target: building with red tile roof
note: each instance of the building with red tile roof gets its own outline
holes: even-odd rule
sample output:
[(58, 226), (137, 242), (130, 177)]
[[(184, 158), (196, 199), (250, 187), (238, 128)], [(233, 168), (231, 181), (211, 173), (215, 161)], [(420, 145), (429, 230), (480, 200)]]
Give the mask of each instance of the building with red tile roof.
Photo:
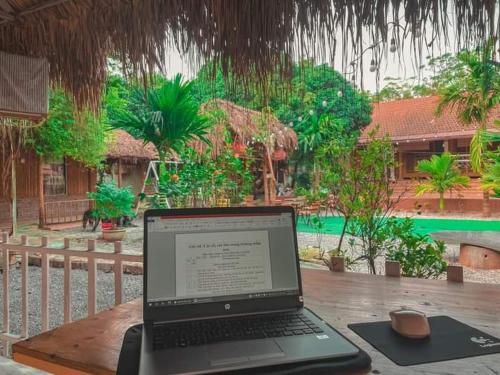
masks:
[[(421, 210), (427, 207), (429, 211), (437, 210), (437, 194), (426, 194), (419, 199), (415, 198), (415, 186), (424, 175), (415, 170), (418, 161), (429, 158), (433, 155), (448, 151), (457, 156), (460, 168), (472, 178), (469, 188), (449, 193), (447, 206), (453, 211), (481, 211), (483, 194), (478, 177), (471, 169), (469, 161), (470, 143), (472, 137), (477, 130), (477, 125), (467, 125), (460, 123), (455, 111), (448, 109), (438, 116), (436, 110), (439, 100), (438, 96), (430, 96), (375, 103), (373, 105), (372, 122), (363, 130), (359, 140), (360, 145), (367, 142), (371, 132), (375, 132), (375, 137), (380, 138), (386, 135), (390, 137), (394, 145), (398, 162), (398, 167), (391, 171), (391, 177), (396, 183), (394, 191), (397, 195), (405, 192), (400, 208), (411, 210), (416, 207)], [(500, 119), (500, 106), (492, 111), (486, 127), (498, 132), (498, 126), (494, 126), (494, 119)], [(492, 211), (500, 214), (500, 201), (492, 204)]]

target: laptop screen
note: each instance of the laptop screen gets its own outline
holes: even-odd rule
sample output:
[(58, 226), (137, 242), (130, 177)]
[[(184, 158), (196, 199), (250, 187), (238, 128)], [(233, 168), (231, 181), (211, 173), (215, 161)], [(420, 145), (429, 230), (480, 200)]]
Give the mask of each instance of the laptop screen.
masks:
[(149, 217), (147, 224), (147, 283), (146, 300), (148, 306), (161, 306), (194, 304), (293, 295), (297, 295), (299, 291), (292, 213), (271, 213), (218, 214), (206, 215), (162, 216)]

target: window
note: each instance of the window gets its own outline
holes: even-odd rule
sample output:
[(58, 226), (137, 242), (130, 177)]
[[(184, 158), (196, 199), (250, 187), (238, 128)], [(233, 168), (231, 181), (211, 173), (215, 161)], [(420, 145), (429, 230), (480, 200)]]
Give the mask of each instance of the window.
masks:
[(44, 193), (47, 196), (64, 195), (66, 192), (66, 176), (65, 163), (64, 158), (60, 160), (55, 160), (47, 161), (43, 164), (42, 171), (43, 175)]

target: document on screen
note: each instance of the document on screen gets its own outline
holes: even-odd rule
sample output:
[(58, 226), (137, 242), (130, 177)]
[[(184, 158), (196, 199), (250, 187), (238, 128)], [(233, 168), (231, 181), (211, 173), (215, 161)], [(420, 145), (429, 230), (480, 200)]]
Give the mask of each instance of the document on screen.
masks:
[(176, 297), (185, 297), (234, 295), (271, 290), (272, 286), (269, 239), (267, 230), (259, 231), (220, 232), (189, 234), (177, 234), (175, 239), (176, 269)]

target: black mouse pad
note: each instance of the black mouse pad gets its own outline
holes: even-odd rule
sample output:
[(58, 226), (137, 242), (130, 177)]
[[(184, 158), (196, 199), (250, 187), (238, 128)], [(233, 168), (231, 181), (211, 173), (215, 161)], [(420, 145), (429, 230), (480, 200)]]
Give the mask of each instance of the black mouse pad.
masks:
[(491, 354), (500, 353), (500, 339), (494, 337), (447, 316), (437, 316), (428, 318), (431, 329), (431, 336), (425, 339), (411, 339), (401, 336), (392, 330), (390, 321), (368, 323), (350, 324), (349, 328), (398, 365), (405, 366), (435, 362)]
[[(362, 371), (363, 373), (370, 368), (371, 359), (366, 352), (360, 350), (359, 354), (355, 356), (347, 358), (337, 358), (327, 359), (296, 364), (280, 365), (269, 367), (255, 368), (237, 371), (232, 371), (230, 375), (322, 375), (345, 374)], [(137, 375), (139, 366), (142, 334), (142, 324), (129, 328), (125, 334), (119, 357), (117, 369), (117, 375)], [(228, 375), (228, 372), (223, 373)]]

